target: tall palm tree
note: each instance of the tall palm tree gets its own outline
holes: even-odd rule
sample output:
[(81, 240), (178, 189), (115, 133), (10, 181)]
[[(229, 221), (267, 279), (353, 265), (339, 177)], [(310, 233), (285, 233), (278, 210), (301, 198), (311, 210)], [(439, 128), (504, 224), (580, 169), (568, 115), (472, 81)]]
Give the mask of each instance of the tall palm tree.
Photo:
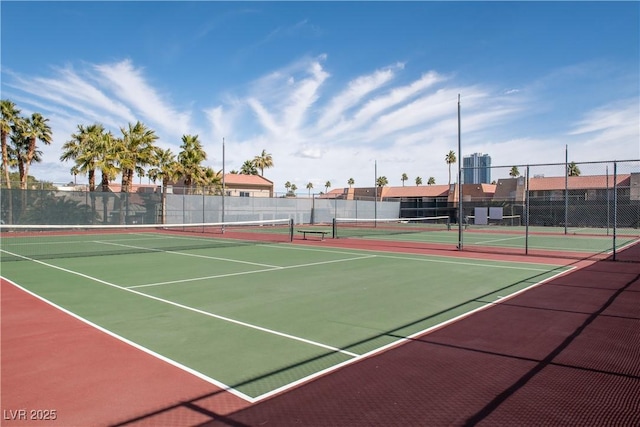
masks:
[(422, 178), (418, 176), (415, 180), (416, 186), (418, 186), (422, 184)]
[(328, 188), (332, 187), (331, 186), (331, 182), (330, 181), (326, 181), (325, 186), (325, 193), (328, 193)]
[(572, 177), (576, 177), (580, 175), (581, 173), (580, 169), (579, 168), (576, 163), (572, 161), (573, 162), (569, 163), (567, 170), (568, 176)]
[(148, 171), (149, 178), (155, 183), (159, 178), (162, 183), (161, 210), (161, 223), (166, 224), (166, 198), (168, 186), (171, 182), (179, 179), (181, 175), (181, 165), (177, 161), (175, 156), (170, 149), (164, 150), (158, 147), (155, 151), (155, 156), (154, 167)]
[(350, 189), (355, 183), (355, 180), (353, 178), (349, 178), (348, 183)]
[(117, 140), (116, 146), (116, 150), (118, 161), (122, 176), (122, 181), (121, 192), (130, 192), (135, 172), (144, 176), (144, 168), (148, 166), (153, 166), (155, 150), (154, 144), (158, 137), (153, 130), (149, 129), (138, 120), (135, 125), (129, 123), (127, 128), (121, 128), (122, 138)]
[(187, 191), (190, 192), (190, 188), (202, 173), (202, 168), (201, 164), (207, 157), (202, 145), (198, 138), (198, 135), (183, 135), (182, 140), (181, 151), (178, 155), (178, 162), (181, 164), (185, 187), (187, 185)]
[(306, 185), (307, 190), (308, 188), (309, 198), (310, 196), (311, 191), (313, 188), (313, 184), (314, 183), (310, 182)]
[(101, 182), (101, 187), (103, 203), (103, 222), (108, 224), (108, 201), (109, 185), (110, 181), (114, 180), (120, 171), (117, 165), (116, 139), (111, 132), (101, 134), (96, 143), (96, 153), (98, 153), (95, 164), (96, 170), (100, 170), (102, 175)]
[(268, 153), (263, 149), (260, 155), (255, 157), (253, 161), (256, 167), (261, 171), (260, 175), (263, 176), (265, 168), (270, 168), (274, 166), (272, 155)]
[(40, 141), (47, 145), (51, 144), (52, 140), (52, 134), (50, 126), (46, 123), (50, 120), (45, 118), (39, 113), (33, 113), (30, 118), (24, 119), (24, 127), (22, 127), (21, 132), (22, 136), (27, 144), (26, 158), (24, 160), (23, 174), (21, 176), (21, 188), (26, 190), (27, 178), (31, 163), (38, 157), (37, 152), (37, 142)]
[(284, 186), (287, 191), (287, 196), (289, 193), (290, 189), (292, 185), (290, 182), (291, 181), (286, 181), (284, 185)]
[(449, 174), (448, 172), (449, 179), (448, 184), (450, 188), (451, 184), (451, 165), (457, 161), (456, 155), (454, 151), (451, 150), (445, 157), (445, 161), (448, 165)]
[(295, 196), (295, 193), (297, 189), (297, 185), (294, 183), (292, 184), (291, 185), (291, 189), (290, 187), (292, 195)]
[(63, 144), (62, 148), (63, 152), (59, 160), (64, 161), (74, 160), (75, 164), (71, 169), (72, 174), (88, 174), (89, 190), (91, 192), (95, 191), (95, 181), (96, 161), (103, 155), (99, 151), (103, 142), (104, 134), (105, 130), (102, 124), (93, 124), (88, 126), (78, 125), (77, 132), (71, 135), (71, 139)]
[(520, 173), (517, 167), (518, 166), (513, 166), (510, 171), (509, 174), (510, 177), (514, 178), (520, 176)]
[(405, 181), (409, 180), (408, 179), (408, 177), (406, 173), (403, 173), (401, 177), (402, 185), (404, 188)]
[(432, 176), (428, 178), (427, 185), (434, 185), (436, 182), (434, 177)]
[(1, 100), (0, 103), (1, 115), (0, 128), (2, 155), (2, 167), (4, 172), (7, 188), (11, 189), (11, 183), (9, 177), (9, 159), (7, 139), (8, 136), (13, 130), (15, 123), (20, 120), (20, 111), (12, 101), (8, 100)]
[(383, 187), (387, 185), (388, 185), (388, 179), (385, 177), (387, 176), (379, 176), (376, 181), (376, 185), (379, 187)]

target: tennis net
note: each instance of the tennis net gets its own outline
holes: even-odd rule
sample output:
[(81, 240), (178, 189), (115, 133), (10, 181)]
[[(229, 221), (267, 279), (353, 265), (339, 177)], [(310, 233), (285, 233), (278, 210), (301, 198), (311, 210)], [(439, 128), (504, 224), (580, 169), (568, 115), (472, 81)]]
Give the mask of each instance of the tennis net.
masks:
[(247, 221), (216, 223), (176, 224), (152, 225), (148, 224), (130, 225), (0, 225), (0, 261), (7, 261), (79, 257), (192, 250), (229, 246), (289, 242), (293, 240), (293, 222), (290, 218), (278, 220)]
[(405, 218), (385, 219), (340, 218), (334, 218), (333, 223), (333, 238), (339, 238), (377, 236), (426, 232), (433, 231), (442, 231), (450, 229), (450, 221), (448, 216), (437, 216), (435, 217)]
[(499, 218), (484, 218), (478, 221), (474, 215), (470, 215), (465, 218), (466, 219), (465, 228), (478, 228), (498, 226), (507, 227), (518, 227), (523, 225), (520, 215), (506, 215)]

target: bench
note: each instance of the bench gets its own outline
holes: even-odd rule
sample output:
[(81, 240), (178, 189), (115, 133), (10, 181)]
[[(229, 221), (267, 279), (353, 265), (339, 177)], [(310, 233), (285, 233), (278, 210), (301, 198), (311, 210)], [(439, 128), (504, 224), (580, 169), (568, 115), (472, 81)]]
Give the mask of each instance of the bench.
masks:
[(302, 233), (303, 235), (303, 239), (306, 240), (307, 240), (306, 235), (309, 234), (314, 234), (321, 235), (321, 240), (324, 240), (325, 235), (329, 234), (330, 233), (329, 231), (317, 230), (298, 230), (298, 233)]

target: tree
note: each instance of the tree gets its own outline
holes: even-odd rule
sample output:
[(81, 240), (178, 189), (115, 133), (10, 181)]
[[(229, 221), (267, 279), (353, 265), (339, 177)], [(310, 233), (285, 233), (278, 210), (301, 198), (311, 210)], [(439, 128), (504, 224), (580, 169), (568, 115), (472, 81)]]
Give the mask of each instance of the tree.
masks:
[(13, 130), (16, 122), (20, 120), (20, 111), (12, 101), (8, 100), (0, 100), (1, 112), (0, 131), (1, 137), (2, 159), (2, 167), (4, 172), (7, 188), (11, 189), (11, 183), (9, 177), (9, 153), (7, 141), (7, 137)]
[(402, 185), (404, 188), (405, 181), (409, 180), (408, 179), (408, 177), (406, 173), (403, 173), (401, 177)]
[(116, 139), (110, 131), (106, 133), (102, 133), (98, 139), (96, 146), (96, 153), (98, 153), (95, 164), (96, 170), (100, 170), (102, 174), (101, 183), (101, 187), (103, 204), (103, 222), (108, 224), (108, 201), (109, 185), (110, 181), (114, 180), (120, 171), (117, 165), (117, 157), (115, 151), (115, 141)]
[(515, 178), (521, 175), (520, 174), (520, 173), (517, 167), (518, 166), (513, 166), (510, 171), (509, 174), (510, 177)]
[(355, 184), (355, 180), (353, 178), (349, 178), (348, 182), (349, 188), (353, 187), (351, 186)]
[(98, 152), (104, 133), (104, 127), (100, 124), (93, 124), (88, 126), (77, 125), (78, 132), (71, 135), (71, 139), (63, 144), (62, 149), (63, 151), (59, 161), (65, 161), (74, 160), (74, 165), (71, 169), (71, 173), (75, 175), (88, 173), (89, 191), (95, 191), (95, 179), (96, 161), (102, 154)]
[(38, 162), (41, 160), (40, 153), (37, 149), (37, 142), (40, 141), (47, 145), (51, 144), (52, 138), (51, 128), (47, 123), (49, 120), (45, 118), (39, 113), (33, 113), (30, 118), (25, 119), (22, 123), (20, 133), (23, 139), (23, 143), (26, 144), (26, 156), (20, 160), (23, 164), (21, 171), (21, 180), (20, 185), (22, 189), (26, 189), (27, 180), (26, 179), (29, 173), (30, 166), (34, 161)]
[(311, 191), (313, 188), (313, 184), (314, 183), (310, 182), (306, 185), (307, 190), (308, 188), (309, 198), (310, 196)]
[(158, 137), (153, 130), (149, 129), (138, 120), (134, 126), (130, 122), (127, 128), (120, 128), (122, 135), (121, 139), (116, 140), (115, 152), (117, 156), (117, 161), (121, 170), (122, 180), (121, 192), (130, 192), (133, 182), (134, 173), (138, 173), (141, 177), (145, 175), (144, 167), (153, 166), (155, 158), (155, 148), (154, 144)]
[(149, 170), (148, 174), (150, 178), (154, 183), (159, 179), (162, 181), (162, 194), (161, 198), (162, 216), (161, 223), (166, 224), (166, 196), (169, 183), (178, 180), (181, 174), (181, 165), (177, 161), (175, 156), (170, 149), (164, 150), (158, 147), (155, 151), (155, 166)]
[(428, 185), (434, 185), (436, 182), (435, 178), (432, 176), (430, 177), (429, 178), (427, 182)]
[(292, 185), (288, 180), (284, 185), (284, 186), (287, 191), (287, 196), (289, 193), (290, 189)]
[(451, 186), (451, 165), (457, 161), (456, 155), (454, 151), (451, 150), (445, 157), (445, 162), (447, 163), (449, 172), (448, 174), (449, 178), (448, 185)]
[(418, 186), (422, 184), (422, 178), (418, 176), (415, 180), (416, 186)]
[(181, 150), (178, 156), (178, 161), (181, 166), (182, 177), (187, 188), (187, 193), (191, 192), (191, 187), (194, 183), (201, 176), (203, 172), (201, 164), (207, 157), (206, 153), (203, 148), (201, 143), (198, 138), (198, 135), (183, 135), (182, 140)]
[(240, 174), (249, 175), (258, 175), (258, 173), (255, 162), (251, 161), (252, 160), (248, 160), (243, 163), (243, 164), (240, 171)]
[(331, 183), (330, 181), (326, 181), (325, 186), (325, 193), (328, 193), (328, 189), (331, 187)]
[(376, 185), (379, 187), (383, 187), (387, 185), (388, 185), (388, 180), (386, 176), (379, 176), (376, 181)]
[(581, 172), (579, 168), (576, 163), (572, 161), (573, 162), (569, 163), (567, 170), (568, 176), (573, 177), (575, 177), (580, 176)]
[(295, 183), (291, 185), (291, 192), (294, 197), (295, 195), (295, 193), (297, 189), (297, 185)]
[(263, 177), (265, 168), (270, 168), (274, 166), (272, 155), (268, 153), (263, 149), (261, 154), (254, 158), (253, 162), (256, 168), (260, 169), (261, 173), (259, 174)]

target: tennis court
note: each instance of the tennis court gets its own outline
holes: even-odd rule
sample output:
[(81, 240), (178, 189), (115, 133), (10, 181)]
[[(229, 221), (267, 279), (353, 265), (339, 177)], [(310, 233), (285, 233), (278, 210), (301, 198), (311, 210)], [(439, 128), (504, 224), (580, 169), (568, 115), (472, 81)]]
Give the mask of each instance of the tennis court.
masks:
[[(582, 228), (569, 228), (565, 231), (563, 227), (526, 227), (521, 225), (519, 220), (512, 223), (507, 220), (500, 225), (464, 225), (462, 233), (463, 246), (465, 250), (499, 250), (516, 253), (533, 252), (540, 254), (546, 253), (562, 254), (567, 257), (572, 254), (580, 258), (585, 258), (596, 255), (609, 255), (614, 247), (618, 250), (626, 247), (640, 240), (640, 233), (639, 229), (622, 228), (616, 230), (615, 239), (612, 229)], [(458, 245), (460, 237), (458, 225), (449, 223), (449, 217), (428, 217), (422, 218), (397, 220), (371, 219), (336, 219), (334, 225), (335, 235), (340, 238), (360, 238), (390, 241), (408, 242), (454, 246)]]
[(235, 239), (230, 230), (225, 234), (182, 232), (176, 229), (114, 229), (98, 233), (90, 231), (2, 233), (2, 276), (28, 291), (121, 338), (252, 403), (403, 342), (437, 326), (493, 304), (505, 298), (567, 272), (570, 268), (555, 264), (497, 261), (387, 252), (332, 247), (323, 243), (297, 244), (276, 236), (290, 236), (290, 228), (266, 228), (262, 226), (253, 241)]

